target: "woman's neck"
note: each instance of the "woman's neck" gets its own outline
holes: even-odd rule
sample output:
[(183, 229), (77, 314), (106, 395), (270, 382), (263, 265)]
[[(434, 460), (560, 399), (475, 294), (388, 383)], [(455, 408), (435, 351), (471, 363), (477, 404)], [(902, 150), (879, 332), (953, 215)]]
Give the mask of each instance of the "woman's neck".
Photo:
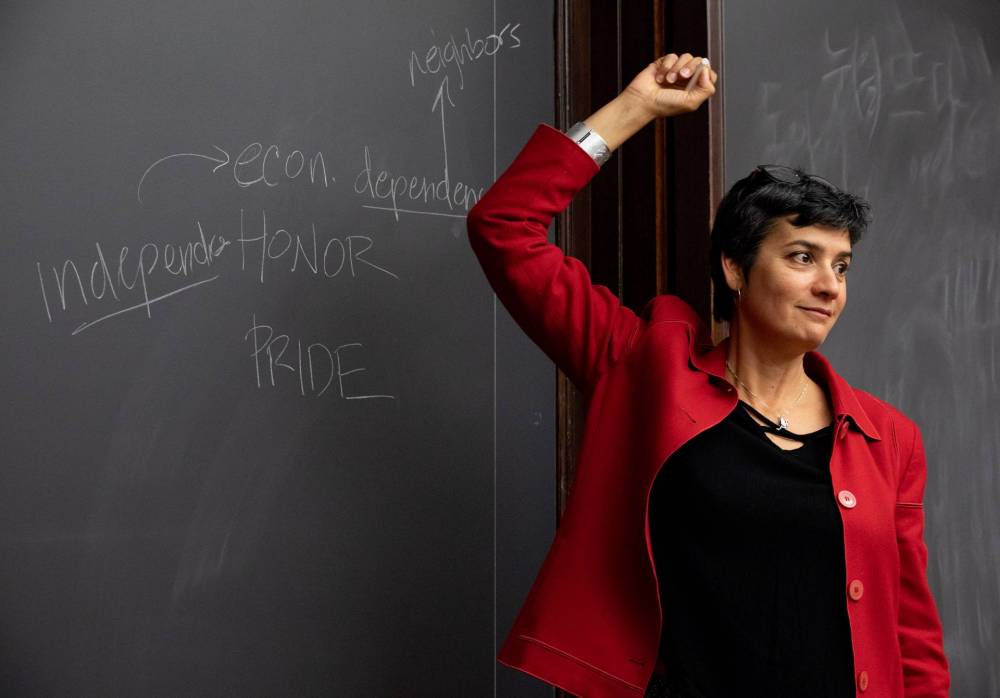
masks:
[(753, 342), (739, 336), (738, 332), (730, 336), (727, 354), (727, 374), (743, 393), (750, 392), (776, 409), (788, 406), (796, 400), (810, 380), (804, 369), (804, 353), (791, 352), (759, 342)]

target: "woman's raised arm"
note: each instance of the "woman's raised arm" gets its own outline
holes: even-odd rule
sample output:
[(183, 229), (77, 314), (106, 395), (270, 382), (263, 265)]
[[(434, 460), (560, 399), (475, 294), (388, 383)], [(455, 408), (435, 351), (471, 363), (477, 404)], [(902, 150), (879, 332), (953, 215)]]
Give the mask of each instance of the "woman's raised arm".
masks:
[[(598, 172), (598, 165), (580, 146), (559, 131), (542, 124), (510, 165), (467, 215), (469, 241), (495, 293), (521, 328), (581, 390), (589, 393), (598, 376), (624, 356), (643, 321), (603, 285), (593, 285), (588, 271), (582, 262), (548, 242), (548, 229), (553, 217), (565, 209), (575, 194)], [(596, 112), (585, 123), (614, 149), (652, 119), (693, 111), (714, 92), (715, 72), (689, 54), (670, 54), (648, 65), (619, 96)], [(697, 75), (683, 76), (684, 68), (694, 70), (700, 65), (705, 67)], [(692, 78), (698, 81), (685, 89)]]

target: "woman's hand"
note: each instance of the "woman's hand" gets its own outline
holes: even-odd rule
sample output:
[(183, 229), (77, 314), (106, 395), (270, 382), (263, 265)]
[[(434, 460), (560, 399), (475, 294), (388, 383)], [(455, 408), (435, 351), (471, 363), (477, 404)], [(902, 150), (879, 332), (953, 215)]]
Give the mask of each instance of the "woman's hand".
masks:
[(648, 109), (653, 118), (668, 117), (694, 111), (706, 100), (715, 93), (716, 72), (711, 68), (708, 59), (685, 53), (680, 56), (670, 53), (652, 62), (625, 88), (624, 93), (632, 95)]
[(685, 53), (680, 56), (670, 53), (652, 62), (634, 78), (621, 94), (585, 120), (586, 124), (605, 140), (612, 151), (652, 120), (695, 111), (705, 101), (715, 93), (716, 72), (701, 58)]

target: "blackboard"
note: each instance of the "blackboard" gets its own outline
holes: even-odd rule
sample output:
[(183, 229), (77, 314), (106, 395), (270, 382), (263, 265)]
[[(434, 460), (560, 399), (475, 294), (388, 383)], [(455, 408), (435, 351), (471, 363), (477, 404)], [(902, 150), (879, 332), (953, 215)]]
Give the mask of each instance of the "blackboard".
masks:
[(540, 123), (554, 120), (553, 7), (521, 0), (385, 2), (100, 1), (85, 3), (26, 0), (0, 6), (0, 200), (3, 206), (3, 449), (0, 492), (0, 694), (23, 696), (546, 696), (548, 688), (495, 662), (496, 653), (554, 532), (554, 367), (498, 306), (465, 237), (465, 213)]
[(846, 311), (820, 350), (848, 381), (892, 403), (916, 421), (923, 434), (929, 467), (925, 503), (929, 581), (942, 618), (954, 696), (999, 696), (1000, 685), (1000, 428), (1000, 200), (995, 193), (1000, 174), (1000, 7), (995, 2), (968, 0), (944, 4), (927, 0), (880, 3), (764, 2), (724, 3), (726, 184), (730, 185), (760, 163), (793, 163), (869, 198), (875, 219), (866, 237), (856, 245)]

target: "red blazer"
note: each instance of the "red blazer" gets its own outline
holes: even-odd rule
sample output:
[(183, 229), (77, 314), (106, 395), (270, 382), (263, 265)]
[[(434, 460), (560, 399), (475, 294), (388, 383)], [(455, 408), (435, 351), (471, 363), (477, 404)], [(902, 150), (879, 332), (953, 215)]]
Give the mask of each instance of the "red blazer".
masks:
[[(546, 240), (550, 221), (599, 170), (593, 160), (561, 132), (542, 124), (510, 166), (468, 214), (468, 239), (493, 289), (516, 322), (586, 396), (587, 413), (575, 480), (563, 517), (539, 573), (499, 653), (499, 661), (584, 698), (634, 698), (642, 696), (656, 666), (663, 620), (648, 528), (647, 507), (652, 483), (663, 463), (680, 445), (721, 421), (737, 405), (738, 395), (724, 374), (727, 340), (714, 347), (703, 323), (690, 306), (675, 295), (657, 295), (636, 315), (605, 287), (593, 284), (585, 265)], [(868, 698), (946, 697), (950, 680), (939, 617), (926, 577), (927, 551), (923, 538), (926, 465), (921, 433), (915, 423), (891, 405), (847, 383), (817, 351), (805, 354), (804, 370), (827, 389), (835, 414), (835, 436), (830, 470), (844, 530), (846, 570), (843, 599), (849, 614), (857, 690)]]

